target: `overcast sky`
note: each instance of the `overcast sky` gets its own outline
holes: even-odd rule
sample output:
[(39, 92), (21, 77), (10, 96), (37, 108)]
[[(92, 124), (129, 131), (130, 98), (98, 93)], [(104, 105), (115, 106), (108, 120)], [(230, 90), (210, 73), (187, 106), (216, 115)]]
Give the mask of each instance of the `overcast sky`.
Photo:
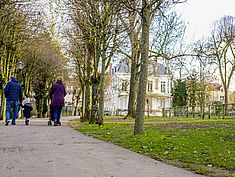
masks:
[[(189, 42), (197, 41), (205, 36), (206, 37), (210, 35), (210, 31), (212, 28), (213, 23), (217, 20), (226, 15), (229, 15), (235, 17), (235, 0), (187, 0), (187, 3), (179, 4), (176, 6), (176, 10), (180, 13), (182, 18), (186, 23), (187, 28), (186, 29), (186, 41)], [(235, 91), (235, 77), (233, 77), (232, 82), (229, 89)]]
[[(209, 35), (212, 23), (224, 16), (227, 15), (234, 16), (235, 18), (235, 0), (187, 0), (187, 3), (182, 3), (184, 4), (177, 5), (176, 9), (181, 15), (187, 24), (187, 32), (186, 36), (189, 38), (194, 38), (195, 40), (202, 37), (204, 35)], [(187, 39), (190, 40), (192, 39)]]

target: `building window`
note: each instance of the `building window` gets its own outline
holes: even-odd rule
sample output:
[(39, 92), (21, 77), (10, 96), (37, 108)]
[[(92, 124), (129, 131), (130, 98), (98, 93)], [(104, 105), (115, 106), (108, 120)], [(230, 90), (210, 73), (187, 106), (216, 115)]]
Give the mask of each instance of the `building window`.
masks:
[(161, 108), (165, 108), (166, 107), (166, 103), (165, 100), (162, 100), (161, 103)]
[(224, 96), (220, 96), (220, 101), (223, 102), (224, 102)]
[(127, 91), (128, 82), (127, 81), (124, 81), (120, 84), (122, 84), (121, 88), (122, 86), (121, 90), (123, 91)]
[(147, 87), (148, 92), (153, 92), (153, 85), (152, 81), (149, 81)]
[(166, 91), (166, 83), (167, 82), (163, 81), (161, 83), (161, 92), (165, 93)]

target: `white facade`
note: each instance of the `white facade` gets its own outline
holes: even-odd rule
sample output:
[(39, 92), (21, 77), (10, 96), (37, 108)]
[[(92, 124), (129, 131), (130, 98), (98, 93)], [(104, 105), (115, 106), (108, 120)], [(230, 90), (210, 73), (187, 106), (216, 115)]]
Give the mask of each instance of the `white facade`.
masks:
[[(172, 103), (171, 88), (170, 84), (171, 82), (170, 77), (166, 72), (165, 68), (158, 70), (158, 76), (149, 76), (146, 91), (147, 89), (146, 106), (146, 115), (150, 115), (161, 116), (162, 114), (162, 108), (171, 107)], [(113, 73), (112, 74), (112, 78), (110, 86), (106, 89), (105, 104), (105, 111), (110, 113), (108, 114), (112, 115), (126, 115), (127, 113), (128, 106), (129, 92), (130, 73), (120, 72), (115, 69)], [(163, 67), (163, 64), (158, 66)]]
[(106, 88), (105, 97), (105, 109), (106, 113), (108, 110), (110, 114), (113, 115), (119, 115), (120, 113), (125, 114), (123, 113), (127, 112), (128, 102), (129, 86), (130, 74), (124, 73), (114, 73), (116, 74), (112, 74), (112, 80), (110, 85), (107, 90)]
[(73, 101), (74, 97), (73, 99), (74, 95), (73, 94), (74, 90), (73, 86), (66, 86), (66, 91), (67, 93), (65, 97), (65, 106), (72, 106), (73, 105)]

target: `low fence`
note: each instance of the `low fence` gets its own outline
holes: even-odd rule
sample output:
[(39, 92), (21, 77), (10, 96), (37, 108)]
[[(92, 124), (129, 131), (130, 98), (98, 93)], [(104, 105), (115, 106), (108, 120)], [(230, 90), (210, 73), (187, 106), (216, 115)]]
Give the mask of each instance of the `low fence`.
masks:
[(207, 117), (208, 118), (212, 118), (210, 117), (215, 116), (221, 118), (221, 117), (224, 118), (227, 116), (234, 116), (235, 118), (235, 103), (231, 103), (229, 104), (210, 105), (206, 106), (185, 106), (181, 107), (163, 108), (162, 111), (162, 116), (165, 117), (192, 117), (194, 118), (199, 117), (203, 119)]
[(73, 106), (66, 106), (62, 108), (61, 115), (62, 117), (73, 116), (74, 112), (74, 110)]

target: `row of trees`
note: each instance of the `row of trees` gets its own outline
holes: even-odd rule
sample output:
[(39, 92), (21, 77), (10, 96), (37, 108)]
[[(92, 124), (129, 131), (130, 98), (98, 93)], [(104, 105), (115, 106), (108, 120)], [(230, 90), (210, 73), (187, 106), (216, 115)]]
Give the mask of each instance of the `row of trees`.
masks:
[[(33, 3), (26, 0), (15, 1), (17, 0), (4, 0), (0, 2), (0, 58), (1, 66), (0, 70), (1, 84), (1, 118), (5, 119), (4, 113), (5, 107), (3, 89), (5, 85), (10, 79), (10, 77), (16, 77), (22, 85), (23, 89), (25, 95), (36, 98), (36, 104), (38, 117), (44, 117), (47, 111), (48, 97), (48, 91), (52, 83), (58, 75), (58, 73), (65, 73), (63, 67), (64, 66), (63, 57), (58, 44), (56, 44), (47, 30), (45, 30), (45, 25), (43, 19), (43, 11), (39, 10), (41, 6), (40, 2), (36, 1)], [(22, 68), (17, 68), (18, 63), (23, 64)]]
[[(80, 80), (83, 96), (83, 101), (82, 118), (92, 123), (96, 121), (101, 125), (103, 124), (104, 86), (106, 77), (105, 72), (108, 68), (111, 58), (119, 57), (119, 59), (123, 56), (128, 59), (131, 67), (131, 75), (129, 96), (128, 117), (134, 117), (136, 121), (135, 124), (135, 133), (143, 133), (143, 120), (145, 109), (146, 86), (149, 64), (154, 64), (158, 59), (163, 58), (168, 61), (170, 71), (176, 70), (175, 65), (177, 65), (182, 72), (183, 67), (188, 68), (188, 64), (185, 64), (188, 58), (192, 58), (191, 63), (197, 62), (200, 69), (200, 81), (194, 79), (196, 78), (191, 78), (195, 85), (201, 85), (200, 90), (200, 102), (205, 103), (205, 83), (213, 80), (205, 80), (207, 76), (211, 78), (214, 73), (210, 72), (219, 69), (219, 75), (224, 87), (225, 95), (225, 102), (228, 103), (228, 90), (234, 71), (234, 26), (233, 17), (224, 17), (215, 23), (211, 37), (192, 46), (190, 51), (183, 50), (180, 40), (184, 31), (184, 27), (175, 14), (173, 15), (169, 13), (169, 6), (173, 4), (182, 3), (181, 1), (128, 1), (122, 2), (102, 1), (98, 2), (89, 0), (91, 1), (70, 1), (70, 9), (72, 9), (70, 16), (72, 24), (67, 35), (70, 46), (69, 50), (70, 56)], [(186, 100), (185, 103), (193, 105), (198, 103), (192, 96), (192, 100)], [(184, 76), (185, 79), (189, 75), (193, 75), (195, 70), (188, 71)]]
[[(155, 72), (149, 73), (156, 70), (158, 59), (165, 59), (168, 64), (169, 72), (172, 73), (179, 67), (180, 71), (184, 70), (183, 67), (188, 68), (187, 60), (192, 57), (191, 63), (198, 62), (199, 74), (199, 80), (196, 79), (195, 70), (188, 70), (184, 77), (190, 76), (192, 82), (192, 88), (198, 88), (200, 84), (200, 104), (205, 104), (205, 84), (212, 81), (208, 79), (218, 67), (220, 77), (223, 83), (225, 94), (225, 102), (227, 102), (228, 89), (234, 72), (234, 17), (224, 17), (215, 23), (210, 37), (195, 44), (190, 49), (183, 45), (182, 40), (185, 28), (184, 24), (176, 14), (170, 7), (186, 1), (160, 0), (151, 1), (147, 0), (109, 1), (100, 1), (88, 0), (78, 1), (72, 0), (64, 2), (59, 0), (55, 1), (49, 0), (50, 13), (50, 17), (47, 24), (50, 36), (52, 36), (53, 42), (59, 42), (58, 34), (64, 19), (66, 23), (64, 33), (66, 49), (69, 59), (70, 66), (75, 69), (81, 89), (82, 95), (82, 105), (81, 120), (93, 123), (103, 124), (104, 107), (104, 92), (109, 80), (109, 76), (106, 72), (115, 58), (127, 60), (131, 67), (131, 73), (128, 112), (127, 117), (131, 117), (135, 118), (135, 133), (143, 133), (143, 126), (145, 107), (146, 87), (148, 74), (158, 74)], [(190, 100), (186, 100), (187, 104), (194, 105), (198, 103), (192, 96)], [(148, 71), (149, 64), (155, 69)], [(56, 22), (55, 15), (62, 18)], [(64, 13), (55, 14), (62, 10)], [(184, 78), (180, 76), (180, 81)], [(193, 93), (187, 93), (193, 95)]]
[[(75, 68), (80, 81), (83, 101), (81, 119), (92, 123), (96, 122), (100, 125), (103, 125), (104, 105), (104, 91), (108, 76), (105, 72), (110, 68), (110, 63), (113, 58), (126, 58), (131, 66), (130, 94), (129, 99), (128, 113), (127, 117), (132, 117), (136, 118), (135, 129), (135, 133), (143, 133), (143, 123), (145, 107), (146, 88), (148, 71), (149, 57), (149, 48), (151, 52), (152, 63), (157, 63), (157, 59), (164, 56), (170, 58), (175, 55), (173, 48), (168, 46), (175, 40), (175, 43), (181, 37), (180, 32), (184, 31), (183, 23), (178, 20), (175, 13), (169, 11), (169, 6), (182, 1), (163, 1), (159, 0), (153, 1), (146, 0), (140, 1), (136, 0), (122, 1), (102, 1), (86, 0), (80, 1), (70, 0), (67, 6), (70, 10), (69, 19), (71, 26), (66, 30), (66, 34), (69, 45), (68, 52), (70, 56), (71, 62)], [(155, 36), (150, 40), (150, 32)], [(178, 30), (179, 33), (174, 33)]]
[[(226, 95), (235, 69), (234, 54), (234, 17), (225, 17), (216, 23), (211, 38), (198, 42), (188, 52), (182, 42), (185, 25), (170, 7), (185, 1), (176, 0), (130, 0), (120, 1), (104, 0), (100, 1), (90, 0), (70, 0), (65, 2), (61, 0), (38, 1), (32, 2), (25, 0), (18, 1), (8, 0), (0, 1), (0, 29), (1, 79), (4, 86), (11, 76), (17, 76), (23, 84), (25, 94), (34, 94), (37, 105), (38, 118), (47, 112), (48, 96), (48, 91), (54, 79), (61, 74), (66, 78), (65, 66), (75, 73), (78, 80), (74, 85), (79, 85), (80, 89), (76, 86), (77, 100), (81, 89), (82, 103), (81, 120), (103, 125), (105, 87), (109, 84), (109, 76), (107, 71), (110, 67), (110, 63), (117, 59), (127, 60), (131, 68), (130, 86), (128, 112), (127, 117), (136, 118), (134, 131), (136, 134), (143, 133), (143, 129), (145, 106), (146, 88), (148, 73), (157, 76), (156, 67), (159, 59), (164, 59), (168, 65), (169, 72), (176, 71), (178, 67), (182, 76), (183, 67), (187, 68), (187, 63), (189, 56), (200, 65), (202, 75), (211, 74), (212, 68), (218, 67)], [(25, 66), (22, 71), (22, 80), (16, 66), (19, 61), (23, 62)], [(207, 82), (204, 77), (200, 77), (202, 81)], [(153, 69), (148, 72), (149, 64)], [(65, 52), (68, 59), (63, 56)], [(2, 106), (4, 99), (2, 93)]]

